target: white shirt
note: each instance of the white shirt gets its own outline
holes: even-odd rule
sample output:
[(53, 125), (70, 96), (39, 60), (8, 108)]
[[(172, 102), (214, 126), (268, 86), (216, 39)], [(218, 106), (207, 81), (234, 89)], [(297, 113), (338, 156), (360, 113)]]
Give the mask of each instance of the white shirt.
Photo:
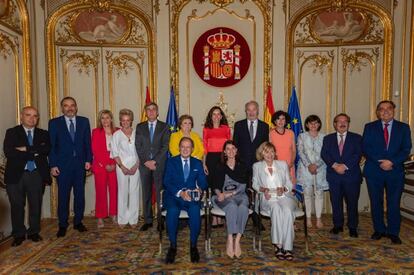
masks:
[(338, 132), (337, 133), (337, 140), (339, 146), (339, 144), (341, 139), (340, 135), (341, 135), (342, 135), (343, 143), (345, 143), (347, 132), (348, 131), (344, 132), (345, 133), (341, 134)]
[(258, 125), (258, 119), (252, 121), (252, 120), (247, 119), (247, 125), (249, 133), (250, 133), (250, 126), (253, 121), (253, 140), (256, 136)]
[(119, 157), (121, 160), (123, 165), (129, 169), (137, 163), (138, 157), (135, 146), (135, 130), (134, 128), (131, 135), (129, 139), (121, 130), (116, 131), (112, 136), (111, 149), (110, 157), (112, 158)]
[(71, 119), (74, 125), (75, 133), (76, 131), (76, 116), (75, 116), (71, 118), (70, 118), (66, 116), (64, 116), (67, 126), (69, 133), (70, 131), (70, 121)]

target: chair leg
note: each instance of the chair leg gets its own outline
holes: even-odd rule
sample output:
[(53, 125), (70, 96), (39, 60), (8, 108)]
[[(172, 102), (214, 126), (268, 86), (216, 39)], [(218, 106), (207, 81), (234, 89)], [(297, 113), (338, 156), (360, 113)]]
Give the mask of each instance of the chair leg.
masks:
[(162, 216), (160, 215), (158, 222), (159, 224), (158, 223), (159, 239), (159, 256), (163, 255), (162, 254), (162, 241), (163, 237), (162, 230), (162, 225), (164, 221)]
[(303, 204), (303, 212), (305, 213), (304, 216), (304, 227), (305, 243), (305, 251), (308, 255), (309, 254), (309, 250), (308, 233), (307, 223), (306, 212), (306, 207), (304, 203)]
[(258, 238), (258, 251), (261, 252), (262, 250), (261, 244), (262, 246), (261, 240), (262, 242), (262, 240), (260, 224), (261, 226), (261, 216), (259, 211), (258, 216), (258, 222), (257, 226)]

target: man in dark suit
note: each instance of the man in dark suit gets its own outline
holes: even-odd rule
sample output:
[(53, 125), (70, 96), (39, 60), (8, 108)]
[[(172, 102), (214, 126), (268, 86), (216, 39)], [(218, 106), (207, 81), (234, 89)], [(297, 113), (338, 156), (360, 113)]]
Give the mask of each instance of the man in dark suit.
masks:
[[(174, 263), (177, 249), (177, 236), (179, 215), (181, 210), (187, 211), (189, 217), (190, 237), (190, 254), (191, 262), (199, 262), (199, 255), (197, 247), (197, 242), (200, 231), (201, 223), (200, 209), (201, 205), (200, 200), (202, 192), (207, 188), (207, 182), (201, 161), (191, 156), (194, 146), (193, 141), (187, 137), (183, 137), (180, 141), (179, 145), (180, 149), (180, 155), (172, 158), (168, 159), (164, 178), (165, 198), (165, 203), (167, 211), (166, 219), (168, 230), (170, 245), (166, 258), (166, 263)], [(192, 191), (198, 194), (198, 200), (191, 196)]]
[[(412, 146), (410, 129), (408, 125), (394, 119), (395, 105), (392, 101), (385, 100), (380, 102), (376, 109), (378, 120), (366, 124), (364, 129), (363, 138), (363, 151), (366, 158), (366, 162), (364, 168), (364, 175), (366, 178), (371, 204), (371, 212), (374, 229), (374, 234), (370, 237), (375, 240), (379, 240), (384, 236), (388, 236), (393, 244), (401, 244), (401, 240), (399, 237), (401, 217), (400, 216), (400, 201), (404, 185), (404, 170), (403, 163), (408, 157)], [(387, 209), (387, 227), (384, 222), (384, 208), (383, 204), (384, 192), (384, 187), (386, 191)]]
[(348, 131), (349, 128), (350, 118), (347, 114), (341, 113), (334, 118), (334, 127), (336, 132), (325, 136), (321, 152), (321, 156), (327, 166), (327, 180), (329, 184), (331, 202), (333, 213), (333, 222), (334, 226), (330, 232), (335, 235), (343, 231), (344, 218), (343, 207), (343, 201), (345, 200), (347, 207), (348, 225), (350, 237), (358, 238), (358, 234), (357, 230), (358, 224), (358, 203), (360, 192), (360, 186), (362, 181), (361, 170), (359, 165), (362, 153), (361, 144), (361, 135)]
[[(19, 246), (26, 238), (26, 233), (28, 238), (35, 242), (41, 241), (40, 230), (41, 210), (42, 200), (44, 189), (44, 184), (49, 184), (51, 182), (47, 157), (50, 149), (50, 141), (48, 132), (36, 127), (38, 122), (39, 115), (37, 110), (33, 107), (24, 107), (20, 114), (21, 125), (8, 129), (5, 136), (4, 145), (4, 152), (7, 159), (5, 171), (5, 184), (11, 207), (12, 233), (14, 240), (11, 246)], [(24, 222), (26, 198), (29, 204), (29, 229), (26, 230)]]
[[(266, 123), (258, 119), (259, 111), (259, 104), (255, 101), (250, 101), (245, 104), (246, 119), (241, 120), (236, 122), (234, 128), (233, 140), (238, 150), (240, 158), (246, 165), (252, 175), (252, 168), (253, 164), (257, 161), (256, 156), (256, 151), (259, 146), (264, 142), (269, 140), (269, 125)], [(257, 213), (253, 213), (252, 217), (254, 224), (258, 223)], [(265, 229), (261, 224), (261, 230)]]
[(85, 206), (85, 192), (84, 190), (86, 171), (90, 169), (92, 160), (91, 145), (91, 137), (89, 120), (85, 117), (77, 116), (77, 104), (74, 98), (70, 97), (66, 97), (61, 100), (61, 107), (63, 115), (49, 121), (49, 131), (51, 142), (51, 149), (49, 159), (52, 176), (57, 177), (58, 189), (58, 207), (59, 229), (57, 233), (57, 237), (61, 237), (65, 236), (68, 225), (69, 207), (69, 202), (71, 190), (73, 187), (74, 201), (74, 228), (80, 232), (88, 231), (82, 222)]
[(145, 105), (145, 110), (148, 120), (137, 125), (135, 143), (137, 153), (139, 157), (140, 163), (139, 167), (142, 185), (143, 202), (144, 210), (144, 224), (140, 229), (141, 231), (145, 231), (152, 227), (153, 220), (152, 205), (152, 183), (154, 182), (155, 186), (157, 206), (159, 206), (160, 198), (160, 191), (162, 187), (162, 179), (164, 172), (165, 163), (167, 156), (170, 134), (167, 124), (157, 119), (158, 115), (158, 107), (156, 103), (152, 102)]

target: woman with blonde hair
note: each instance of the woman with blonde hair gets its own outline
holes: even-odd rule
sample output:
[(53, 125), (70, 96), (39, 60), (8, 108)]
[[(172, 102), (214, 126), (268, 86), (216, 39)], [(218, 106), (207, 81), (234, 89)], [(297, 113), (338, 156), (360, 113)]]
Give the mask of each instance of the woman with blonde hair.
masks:
[(117, 172), (118, 186), (118, 223), (122, 229), (126, 224), (130, 224), (133, 227), (137, 227), (139, 211), (140, 186), (139, 159), (135, 147), (135, 129), (132, 128), (132, 124), (134, 117), (133, 112), (128, 109), (122, 109), (119, 113), (119, 117), (121, 126), (120, 130), (114, 133), (111, 155), (117, 163), (116, 174)]
[[(97, 124), (97, 128), (92, 130), (92, 140), (91, 144), (93, 156), (92, 171), (94, 175), (96, 200), (95, 201), (95, 215), (98, 219), (97, 224), (98, 228), (104, 227), (104, 223), (103, 219), (109, 216), (115, 223), (117, 216), (117, 181), (115, 169), (117, 167), (114, 159), (110, 157), (112, 138), (113, 134), (118, 128), (114, 127), (112, 113), (108, 110), (101, 110), (98, 115)], [(109, 212), (108, 209), (108, 194), (109, 196)]]

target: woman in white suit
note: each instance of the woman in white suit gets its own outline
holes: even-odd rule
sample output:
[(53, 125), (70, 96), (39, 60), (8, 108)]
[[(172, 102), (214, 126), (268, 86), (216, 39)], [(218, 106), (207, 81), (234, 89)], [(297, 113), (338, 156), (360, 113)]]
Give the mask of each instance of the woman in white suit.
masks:
[(280, 260), (293, 260), (294, 223), (295, 219), (294, 211), (297, 206), (297, 202), (292, 192), (292, 182), (290, 176), (288, 164), (284, 161), (276, 160), (276, 151), (274, 145), (269, 142), (263, 142), (256, 151), (256, 156), (259, 161), (253, 165), (253, 187), (260, 195), (260, 210), (270, 214), (271, 222), (271, 238), (275, 248), (275, 256)]

